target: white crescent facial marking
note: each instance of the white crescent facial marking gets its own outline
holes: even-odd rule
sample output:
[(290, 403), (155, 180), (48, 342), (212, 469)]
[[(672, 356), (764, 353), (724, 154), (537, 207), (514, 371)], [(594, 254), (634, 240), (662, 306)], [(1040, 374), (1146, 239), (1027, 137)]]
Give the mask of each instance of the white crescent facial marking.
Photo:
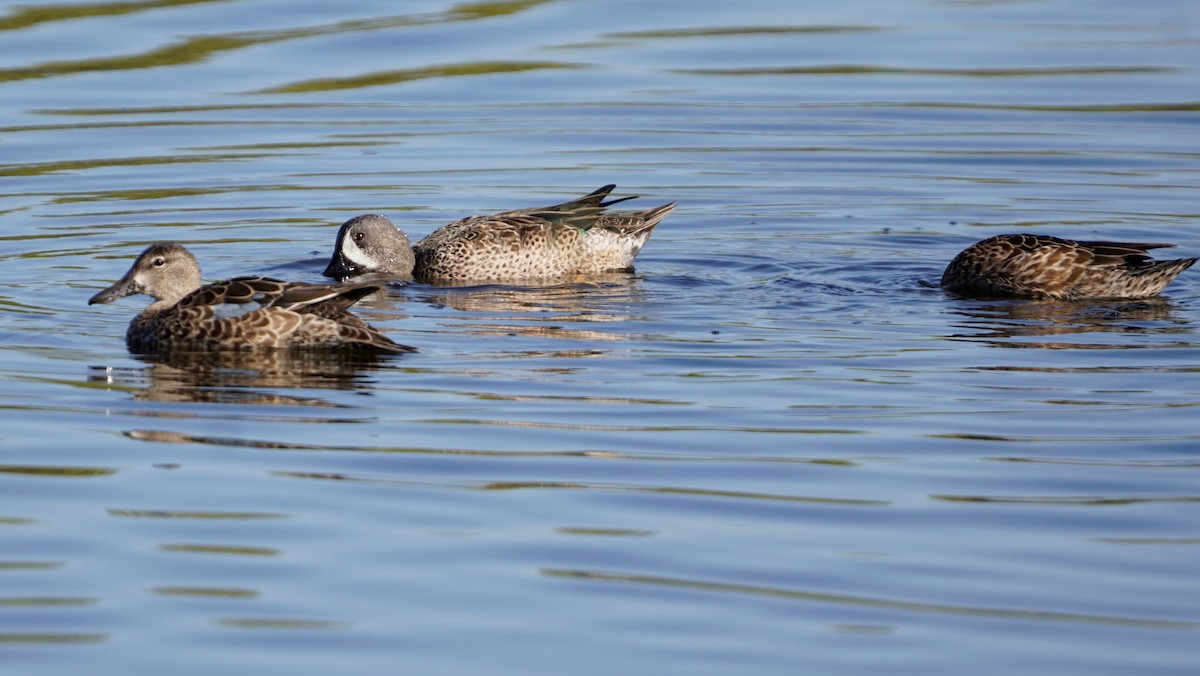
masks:
[(344, 239), (342, 249), (342, 254), (346, 259), (359, 266), (367, 268), (372, 268), (376, 265), (357, 244), (349, 239)]

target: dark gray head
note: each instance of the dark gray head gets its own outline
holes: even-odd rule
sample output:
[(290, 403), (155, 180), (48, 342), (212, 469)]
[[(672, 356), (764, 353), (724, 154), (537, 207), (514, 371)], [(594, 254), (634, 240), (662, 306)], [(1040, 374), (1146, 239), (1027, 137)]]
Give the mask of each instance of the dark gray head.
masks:
[(200, 267), (194, 256), (182, 246), (174, 243), (159, 243), (148, 247), (138, 258), (122, 278), (109, 287), (89, 298), (88, 304), (110, 303), (127, 296), (142, 293), (161, 301), (174, 303), (201, 286)]
[(401, 231), (385, 216), (374, 214), (367, 214), (354, 217), (344, 223), (338, 232), (332, 257), (323, 275), (341, 280), (367, 274), (395, 279), (411, 278), (415, 262), (412, 247), (406, 234)]

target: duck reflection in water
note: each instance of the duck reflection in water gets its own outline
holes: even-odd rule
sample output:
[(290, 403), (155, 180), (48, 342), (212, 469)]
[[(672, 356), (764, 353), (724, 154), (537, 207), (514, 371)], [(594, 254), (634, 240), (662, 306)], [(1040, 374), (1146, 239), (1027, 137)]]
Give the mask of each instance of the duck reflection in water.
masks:
[[(963, 301), (956, 304), (951, 311), (965, 319), (957, 323), (956, 328), (964, 330), (950, 335), (950, 339), (983, 343), (994, 347), (1011, 348), (1066, 349), (1125, 349), (1142, 346), (1129, 341), (1128, 335), (1159, 335), (1180, 334), (1183, 338), (1195, 332), (1195, 326), (1175, 316), (1172, 300), (1156, 297), (1137, 300), (1119, 299), (1078, 302), (1049, 300)], [(1085, 341), (1080, 334), (1123, 334), (1107, 342), (1097, 336)], [(1163, 347), (1164, 342), (1157, 340), (1145, 347)], [(1059, 337), (1063, 340), (1035, 340), (1046, 337)], [(1074, 340), (1065, 340), (1070, 335), (1080, 336)]]
[(390, 363), (380, 355), (363, 351), (336, 351), (332, 352), (260, 350), (256, 351), (190, 352), (173, 352), (134, 356), (146, 366), (119, 368), (96, 366), (89, 367), (88, 382), (106, 384), (111, 388), (128, 390), (136, 400), (163, 402), (227, 403), (265, 405), (323, 407), (339, 406), (318, 397), (285, 394), (275, 390), (335, 390), (362, 393), (371, 392), (376, 381), (370, 375), (373, 371), (388, 368)]
[(542, 336), (583, 340), (623, 341), (629, 337), (627, 333), (592, 330), (583, 327), (589, 324), (630, 322), (643, 318), (633, 314), (633, 308), (641, 306), (645, 299), (640, 277), (628, 272), (583, 275), (572, 281), (557, 280), (529, 281), (519, 285), (488, 285), (452, 287), (412, 286), (406, 287), (414, 300), (438, 308), (449, 308), (471, 315), (455, 322), (453, 327), (477, 335), (505, 335)]

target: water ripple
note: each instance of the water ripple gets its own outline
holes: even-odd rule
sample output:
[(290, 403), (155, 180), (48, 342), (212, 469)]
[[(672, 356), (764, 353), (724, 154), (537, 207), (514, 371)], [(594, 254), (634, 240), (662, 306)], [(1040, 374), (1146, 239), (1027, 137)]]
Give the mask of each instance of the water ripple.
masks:
[(543, 569), (541, 574), (555, 578), (588, 582), (659, 586), (708, 592), (758, 596), (817, 603), (860, 606), (911, 613), (933, 614), (1015, 620), (1023, 620), (1110, 625), (1131, 628), (1191, 631), (1200, 628), (1200, 623), (1052, 611), (960, 606), (857, 596), (754, 585), (729, 583), (617, 572), (557, 569)]

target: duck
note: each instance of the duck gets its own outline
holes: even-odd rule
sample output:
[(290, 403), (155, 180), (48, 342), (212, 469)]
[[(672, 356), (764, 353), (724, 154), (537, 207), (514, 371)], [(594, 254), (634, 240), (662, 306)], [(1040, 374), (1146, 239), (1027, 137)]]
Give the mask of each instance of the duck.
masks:
[(323, 275), (344, 281), (363, 274), (392, 279), (411, 279), (436, 284), (516, 281), (629, 270), (654, 228), (677, 206), (674, 202), (643, 211), (608, 212), (606, 208), (637, 196), (606, 200), (617, 185), (608, 184), (578, 199), (550, 206), (470, 216), (441, 227), (412, 246), (406, 234), (382, 214), (364, 214), (347, 220), (338, 231), (333, 255)]
[(1158, 260), (1151, 258), (1150, 250), (1176, 246), (1168, 243), (1140, 243), (1105, 241), (1078, 241), (1045, 235), (1023, 234), (1005, 234), (987, 238), (963, 250), (946, 266), (940, 286), (956, 295), (981, 298), (1016, 298), (1061, 300), (1145, 298), (1157, 295), (1180, 274), (1197, 262), (1197, 258)]
[(131, 320), (125, 338), (131, 352), (145, 354), (172, 351), (239, 350), (261, 348), (340, 349), (366, 349), (381, 353), (413, 352), (416, 348), (396, 343), (347, 309), (366, 296), (380, 289), (380, 285), (365, 283), (319, 284), (288, 282), (265, 277), (245, 276), (203, 285), (198, 260), (182, 245), (166, 241), (146, 247), (121, 279), (88, 299), (88, 305), (111, 303), (129, 295), (146, 294), (155, 300)]

